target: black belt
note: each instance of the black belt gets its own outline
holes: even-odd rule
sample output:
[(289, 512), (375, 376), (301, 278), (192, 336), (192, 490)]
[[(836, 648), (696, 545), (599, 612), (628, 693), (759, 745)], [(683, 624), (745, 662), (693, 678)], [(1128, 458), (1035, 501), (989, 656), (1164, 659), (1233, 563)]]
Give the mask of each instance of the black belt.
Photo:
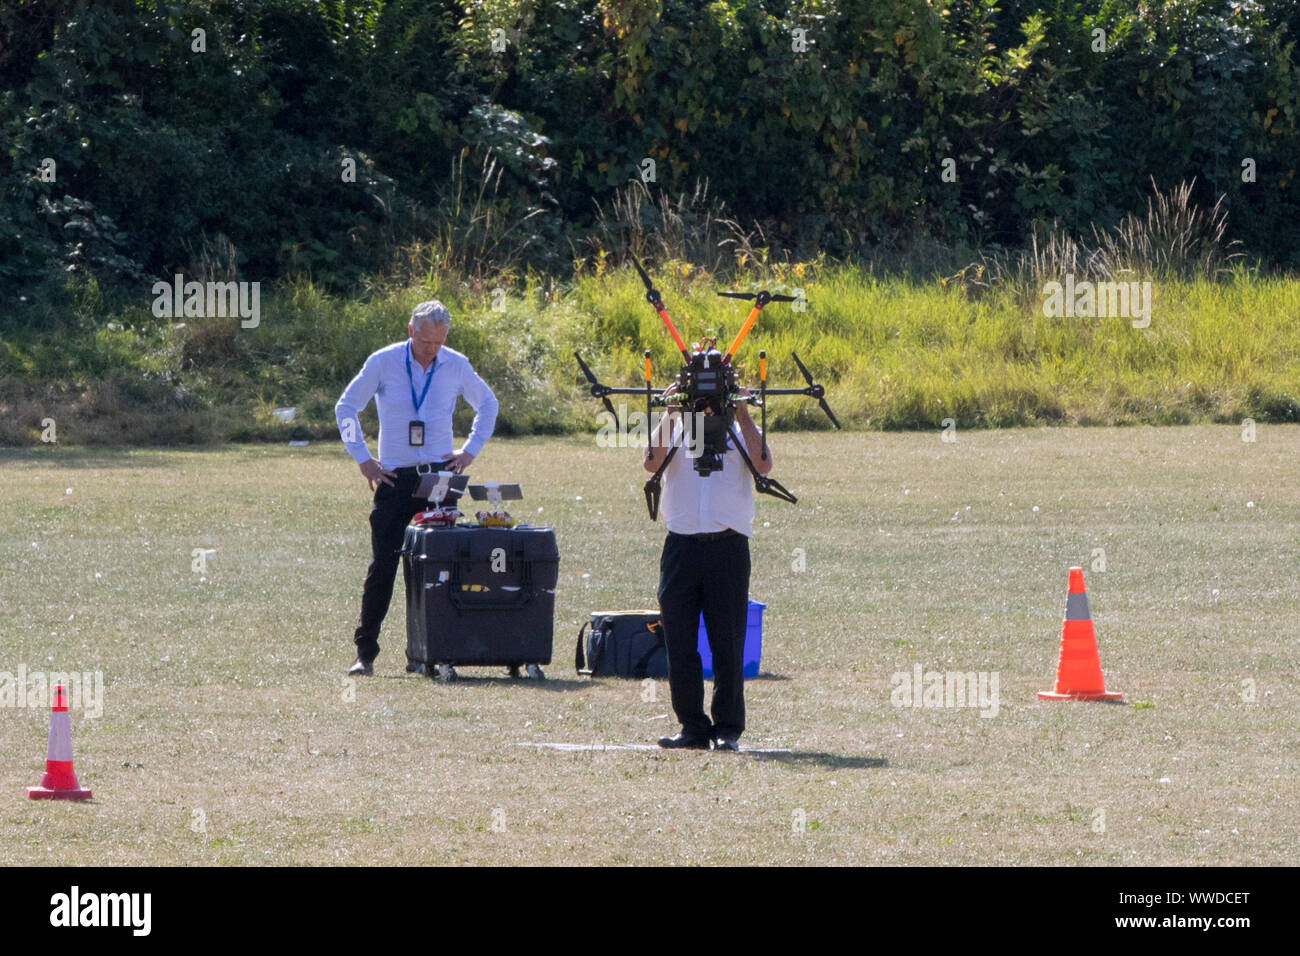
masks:
[(452, 463), (449, 459), (444, 461), (418, 465), (401, 467), (392, 470), (396, 475), (405, 477), (406, 476), (429, 473), (444, 470)]
[(705, 541), (711, 541), (741, 534), (733, 529), (727, 529), (719, 532), (691, 534), (677, 536), (687, 538), (694, 540)]

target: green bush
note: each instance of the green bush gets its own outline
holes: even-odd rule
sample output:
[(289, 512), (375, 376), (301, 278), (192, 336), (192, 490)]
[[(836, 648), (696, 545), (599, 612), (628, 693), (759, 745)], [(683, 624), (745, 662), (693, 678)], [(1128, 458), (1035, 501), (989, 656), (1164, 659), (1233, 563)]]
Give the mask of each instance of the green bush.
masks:
[[(29, 294), (73, 270), (141, 295), (151, 278), (200, 269), (204, 242), (228, 242), (240, 277), (268, 281), (302, 275), (331, 290), (354, 290), (401, 263), (413, 242), (424, 252), (407, 264), (476, 275), (536, 269), (560, 278), (594, 235), (609, 254), (624, 238), (601, 230), (598, 209), (611, 216), (617, 192), (655, 168), (645, 211), (708, 185), (708, 194), (770, 258), (864, 257), (937, 239), (945, 246), (1020, 246), (1052, 222), (1075, 236), (1111, 228), (1142, 208), (1152, 179), (1161, 190), (1194, 181), (1196, 204), (1209, 209), (1221, 196), (1247, 252), (1281, 266), (1300, 264), (1295, 156), (1300, 155), (1295, 4), (1224, 3), (1219, 0), (1003, 2), (968, 0), (938, 6), (925, 0), (501, 0), (473, 5), (404, 0), (180, 0), (170, 3), (50, 1), (0, 5), (0, 136), (9, 162), (0, 192), (0, 296)], [(690, 260), (717, 266), (716, 243)], [(45, 159), (56, 162), (56, 179), (41, 175)], [(687, 225), (708, 232), (708, 216)]]

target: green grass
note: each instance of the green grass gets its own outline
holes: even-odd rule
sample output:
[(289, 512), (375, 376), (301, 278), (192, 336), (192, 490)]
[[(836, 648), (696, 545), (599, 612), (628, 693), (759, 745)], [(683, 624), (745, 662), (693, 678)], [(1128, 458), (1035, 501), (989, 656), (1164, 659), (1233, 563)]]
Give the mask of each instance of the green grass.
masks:
[[(1300, 357), (1300, 280), (1238, 273), (1219, 282), (1156, 278), (1151, 327), (1135, 330), (1127, 319), (1051, 319), (1041, 316), (1041, 289), (1008, 283), (978, 286), (970, 273), (953, 279), (879, 278), (861, 270), (820, 262), (768, 267), (762, 275), (727, 281), (676, 261), (654, 271), (669, 309), (688, 343), (716, 335), (724, 349), (745, 319), (747, 304), (714, 295), (719, 286), (805, 292), (808, 311), (769, 306), (737, 357), (752, 384), (760, 348), (768, 350), (772, 385), (803, 385), (789, 354), (797, 351), (828, 388), (831, 406), (850, 429), (931, 428), (950, 418), (961, 428), (1073, 423), (1093, 425), (1295, 421), (1300, 415), (1294, 368)], [(28, 307), (9, 318), (0, 348), (0, 445), (38, 445), (44, 419), (54, 418), (61, 441), (109, 445), (326, 438), (336, 434), (332, 404), (370, 351), (402, 337), (412, 305), (435, 295), (448, 303), (455, 317), (449, 344), (467, 354), (501, 398), (500, 434), (572, 433), (586, 428), (599, 408), (579, 384), (572, 353), (579, 349), (610, 384), (640, 384), (641, 350), (652, 347), (661, 383), (675, 373), (680, 360), (634, 273), (624, 269), (581, 274), (565, 287), (536, 278), (500, 287), (450, 278), (421, 287), (378, 286), (367, 298), (337, 299), (304, 282), (264, 295), (260, 326), (242, 330), (236, 320), (159, 320), (150, 315), (146, 293), (113, 307), (94, 289), (76, 289), (68, 302)], [(810, 401), (774, 400), (770, 422), (777, 428), (824, 428), (825, 418)], [(280, 423), (271, 412), (282, 405), (299, 409), (293, 423)], [(457, 424), (466, 426), (470, 412), (463, 407)]]
[[(561, 753), (517, 746), (540, 741), (644, 743), (673, 728), (663, 682), (649, 701), (637, 681), (577, 679), (570, 657), (579, 622), (590, 610), (654, 605), (654, 573), (664, 528), (644, 517), (638, 453), (600, 448), (588, 437), (493, 440), (475, 466), (477, 477), (520, 480), (527, 498), (517, 513), (555, 525), (561, 551), (554, 660), (544, 684), (511, 683), (494, 671), (464, 668), (465, 682), (445, 686), (403, 673), (401, 587), (384, 631), (376, 678), (344, 683), (367, 548), (365, 484), (338, 446), (103, 450), (59, 446), (0, 452), (1, 669), (104, 671), (104, 716), (73, 716), (77, 771), (96, 796), (92, 805), (45, 805), (22, 799), (41, 774), (48, 713), (0, 708), (1, 864), (572, 863), (1284, 864), (1293, 861), (1300, 817), (1294, 786), (1297, 667), (1292, 638), (1300, 560), (1294, 468), (1300, 429), (1262, 425), (1253, 444), (1235, 426), (964, 431), (947, 444), (935, 433), (788, 433), (775, 437), (776, 475), (802, 498), (797, 506), (760, 500), (753, 544), (753, 597), (768, 603), (762, 678), (747, 684), (748, 746), (791, 749), (788, 759), (639, 751)], [(1052, 684), (1069, 565), (1083, 564), (1108, 685), (1126, 694), (1127, 706), (1048, 703), (1034, 697)], [(1000, 713), (891, 707), (891, 675), (913, 668), (999, 673)], [(205, 575), (191, 571), (194, 548), (212, 549)], [(806, 572), (791, 571), (795, 548), (805, 549)]]

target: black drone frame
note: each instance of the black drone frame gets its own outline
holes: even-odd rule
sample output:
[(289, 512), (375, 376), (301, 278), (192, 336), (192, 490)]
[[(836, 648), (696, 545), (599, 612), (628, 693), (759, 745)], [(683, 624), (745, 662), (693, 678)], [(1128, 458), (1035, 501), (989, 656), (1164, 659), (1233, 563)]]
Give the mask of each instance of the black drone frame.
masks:
[[(767, 397), (772, 396), (797, 395), (814, 398), (836, 428), (842, 427), (826, 402), (824, 387), (816, 382), (797, 354), (792, 352), (792, 358), (807, 383), (806, 387), (768, 388), (766, 350), (760, 352), (760, 387), (758, 396), (751, 394), (744, 400), (760, 409), (762, 438), (761, 460), (767, 461), (766, 423)], [(618, 424), (618, 415), (609, 395), (644, 395), (646, 402), (646, 422), (650, 425), (653, 407), (670, 404), (652, 384), (651, 350), (644, 350), (644, 387), (611, 387), (600, 382), (578, 352), (573, 353), (589, 384), (591, 396), (602, 400), (606, 409)], [(792, 296), (776, 294), (764, 290), (756, 293), (718, 292), (722, 296), (755, 301), (741, 329), (720, 361), (724, 365), (728, 365), (739, 346), (751, 330), (761, 310), (771, 302), (798, 302)], [(755, 490), (794, 504), (798, 499), (775, 479), (759, 474), (732, 422), (729, 428), (730, 436), (754, 479)], [(656, 310), (689, 367), (694, 357), (679, 335), (664, 305), (660, 294), (639, 262), (632, 256), (633, 263), (647, 289), (646, 300)], [(657, 518), (662, 488), (662, 476), (681, 444), (672, 441), (663, 461), (643, 488), (651, 521)], [(682, 440), (687, 435), (683, 427)]]

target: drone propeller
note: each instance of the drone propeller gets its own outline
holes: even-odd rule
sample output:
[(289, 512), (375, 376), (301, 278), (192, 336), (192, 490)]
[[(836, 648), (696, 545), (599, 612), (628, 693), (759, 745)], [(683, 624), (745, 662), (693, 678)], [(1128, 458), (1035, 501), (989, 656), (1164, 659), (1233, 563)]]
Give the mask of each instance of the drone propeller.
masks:
[(601, 399), (605, 407), (614, 417), (617, 423), (618, 417), (614, 407), (608, 396), (607, 387), (602, 385), (590, 369), (582, 359), (579, 353), (575, 352), (574, 355), (578, 362), (583, 373), (591, 385), (591, 394)]
[(792, 357), (809, 386), (809, 394), (813, 397), (817, 398), (820, 406), (838, 430), (842, 427), (831, 410), (824, 398), (824, 387), (815, 383), (812, 375), (796, 354), (792, 352)]
[(771, 302), (792, 302), (801, 301), (796, 297), (780, 294), (772, 294), (765, 290), (758, 293), (726, 292), (720, 291), (716, 293), (720, 296), (736, 298), (746, 300), (762, 299), (764, 304)]
[(717, 291), (718, 296), (730, 297), (745, 300), (755, 300), (755, 304), (723, 359), (723, 364), (728, 364), (741, 343), (752, 328), (761, 310), (772, 301), (789, 302), (799, 301), (796, 298), (784, 295), (774, 295), (766, 290), (762, 290), (757, 293), (729, 292)]

